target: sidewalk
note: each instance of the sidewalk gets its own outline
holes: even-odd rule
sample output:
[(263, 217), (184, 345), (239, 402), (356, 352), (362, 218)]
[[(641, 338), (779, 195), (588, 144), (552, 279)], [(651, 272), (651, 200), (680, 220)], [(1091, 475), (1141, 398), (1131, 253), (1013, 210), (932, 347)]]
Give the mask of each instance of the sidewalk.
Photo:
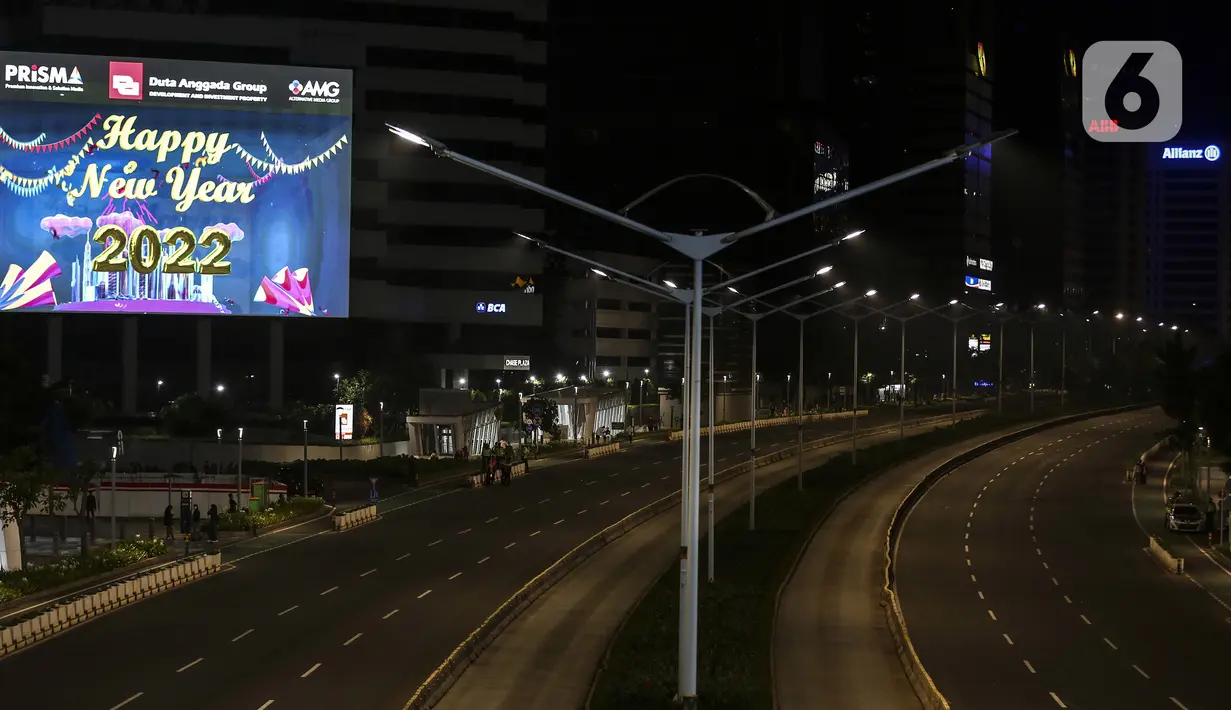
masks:
[[(1221, 552), (1209, 546), (1210, 536), (1208, 532), (1196, 533), (1177, 533), (1166, 530), (1164, 520), (1167, 497), (1176, 490), (1168, 474), (1175, 457), (1175, 453), (1164, 453), (1158, 457), (1147, 460), (1147, 484), (1134, 486), (1131, 497), (1134, 516), (1145, 535), (1156, 537), (1177, 556), (1184, 559), (1184, 576), (1197, 584), (1229, 610), (1231, 610), (1231, 560)], [(1211, 471), (1214, 492), (1220, 490), (1217, 478), (1221, 472)], [(1200, 477), (1201, 492), (1204, 496), (1205, 477), (1203, 469)], [(1212, 540), (1217, 544), (1218, 534), (1215, 529)], [(1201, 508), (1203, 502), (1199, 499), (1197, 503)]]
[[(590, 687), (609, 645), (624, 619), (679, 554), (679, 508), (649, 520), (602, 549), (540, 597), (505, 629), (464, 673), (437, 706), (438, 710), (458, 710), (477, 707), (493, 710), (519, 710), (532, 707), (571, 709), (585, 707)], [(716, 487), (716, 515), (720, 518), (747, 505), (747, 478), (741, 475)], [(764, 490), (795, 475), (796, 459), (788, 458), (757, 471), (759, 489)], [(805, 467), (816, 467), (832, 456), (845, 453), (849, 444), (842, 443), (805, 453)], [(860, 440), (864, 446), (897, 437), (895, 432)]]

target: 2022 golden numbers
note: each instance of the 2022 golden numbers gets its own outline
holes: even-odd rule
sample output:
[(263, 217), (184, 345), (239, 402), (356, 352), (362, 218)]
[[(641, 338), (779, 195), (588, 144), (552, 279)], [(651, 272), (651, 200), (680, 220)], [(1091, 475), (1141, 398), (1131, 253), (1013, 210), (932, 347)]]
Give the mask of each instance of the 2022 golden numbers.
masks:
[[(101, 253), (92, 259), (91, 267), (94, 272), (125, 272), (130, 266), (136, 273), (144, 275), (152, 274), (161, 267), (163, 273), (176, 274), (230, 275), (231, 263), (225, 260), (232, 247), (232, 239), (225, 231), (215, 228), (207, 228), (199, 238), (187, 227), (173, 228), (160, 237), (158, 231), (149, 225), (139, 226), (128, 235), (117, 225), (104, 225), (94, 232), (91, 240), (103, 247)], [(197, 247), (209, 249), (209, 253), (199, 260), (194, 257)], [(164, 256), (164, 246), (171, 249)]]

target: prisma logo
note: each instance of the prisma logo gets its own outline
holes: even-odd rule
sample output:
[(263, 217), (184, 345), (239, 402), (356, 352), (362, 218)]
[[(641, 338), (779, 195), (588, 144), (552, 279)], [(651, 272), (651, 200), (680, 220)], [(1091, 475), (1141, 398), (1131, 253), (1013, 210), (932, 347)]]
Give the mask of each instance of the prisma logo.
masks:
[(142, 62), (110, 62), (109, 79), (109, 98), (115, 100), (142, 100), (143, 96), (144, 71)]
[(340, 86), (338, 82), (315, 82), (311, 81), (304, 84), (295, 79), (288, 87), (291, 94), (297, 96), (313, 96), (333, 98), (337, 97), (340, 92)]
[(5, 65), (5, 81), (32, 84), (69, 85), (79, 85), (83, 83), (77, 67), (73, 67), (71, 71), (64, 67), (52, 67), (44, 65), (31, 64), (33, 65)]

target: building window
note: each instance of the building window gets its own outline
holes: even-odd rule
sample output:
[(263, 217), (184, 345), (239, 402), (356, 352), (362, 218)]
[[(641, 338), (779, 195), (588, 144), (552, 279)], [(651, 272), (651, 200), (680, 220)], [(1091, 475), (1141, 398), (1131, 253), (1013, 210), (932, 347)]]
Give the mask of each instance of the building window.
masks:
[(648, 368), (651, 363), (649, 357), (642, 357), (630, 356), (627, 358), (629, 367), (633, 367)]
[(597, 328), (597, 337), (601, 338), (616, 339), (622, 338), (622, 333), (621, 329), (615, 328)]
[(599, 298), (597, 301), (597, 307), (601, 310), (622, 310), (622, 303), (619, 299), (603, 298)]
[(652, 332), (648, 329), (628, 329), (627, 334), (628, 339), (641, 340), (652, 340)]
[(630, 301), (627, 305), (629, 311), (638, 312), (653, 312), (653, 304), (648, 302), (634, 301)]

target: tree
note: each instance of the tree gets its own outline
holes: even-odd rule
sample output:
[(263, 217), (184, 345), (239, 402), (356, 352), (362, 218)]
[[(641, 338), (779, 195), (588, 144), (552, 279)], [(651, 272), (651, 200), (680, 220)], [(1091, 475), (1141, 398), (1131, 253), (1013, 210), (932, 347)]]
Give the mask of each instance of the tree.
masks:
[(353, 405), (357, 411), (367, 408), (374, 401), (376, 392), (379, 386), (379, 378), (369, 370), (359, 370), (354, 376), (339, 378), (336, 383), (335, 392), (337, 403)]
[(522, 410), (522, 427), (531, 424), (554, 438), (558, 433), (558, 403), (553, 399), (538, 397), (533, 397), (524, 403)]
[(1183, 345), (1182, 338), (1178, 335), (1157, 349), (1158, 364), (1155, 375), (1161, 394), (1161, 404), (1165, 413), (1178, 423), (1168, 431), (1181, 449), (1187, 452), (1191, 450), (1196, 440), (1198, 429), (1198, 386), (1195, 368), (1196, 349)]

